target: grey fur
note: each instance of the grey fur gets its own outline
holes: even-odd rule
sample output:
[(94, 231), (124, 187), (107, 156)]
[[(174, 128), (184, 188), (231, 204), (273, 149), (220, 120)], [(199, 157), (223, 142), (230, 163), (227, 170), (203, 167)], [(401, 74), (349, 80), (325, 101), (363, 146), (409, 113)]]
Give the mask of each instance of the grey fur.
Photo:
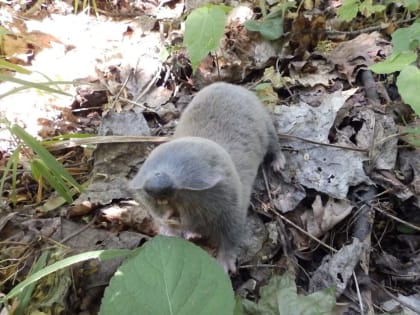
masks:
[(275, 159), (273, 164), (275, 168), (283, 167), (284, 160), (279, 148), (276, 132), (271, 119), (256, 96), (243, 87), (220, 82), (212, 84), (198, 93), (185, 110), (177, 126), (173, 140), (158, 147), (152, 152), (130, 184), (135, 193), (136, 198), (149, 207), (153, 215), (159, 219), (174, 217), (179, 221), (179, 226), (169, 227), (163, 231), (167, 234), (184, 236), (188, 234), (202, 236), (218, 247), (218, 259), (226, 270), (234, 271), (238, 248), (244, 237), (244, 227), (254, 181), (260, 164), (267, 153), (273, 154)]

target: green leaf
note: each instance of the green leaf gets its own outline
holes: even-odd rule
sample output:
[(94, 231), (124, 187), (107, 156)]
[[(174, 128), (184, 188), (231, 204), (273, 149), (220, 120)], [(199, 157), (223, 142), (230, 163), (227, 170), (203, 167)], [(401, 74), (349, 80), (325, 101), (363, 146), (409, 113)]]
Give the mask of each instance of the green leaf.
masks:
[(417, 0), (406, 0), (402, 2), (404, 2), (404, 6), (408, 9), (407, 10), (412, 12), (418, 10), (420, 7), (420, 2)]
[(160, 50), (159, 57), (159, 58), (161, 62), (165, 62), (169, 57), (171, 54), (170, 50), (166, 47), (164, 47)]
[(42, 177), (42, 168), (41, 170), (38, 166), (38, 163), (34, 163), (34, 159), (30, 164), (31, 172), (32, 176), (35, 181), (39, 182)]
[[(263, 19), (268, 19), (281, 18), (284, 10), (285, 10), (288, 8), (283, 4), (280, 5), (282, 6), (278, 5), (271, 9), (270, 13), (263, 17)], [(287, 6), (287, 3), (286, 4)]]
[(374, 4), (367, 2), (369, 1), (365, 1), (361, 3), (359, 7), (359, 11), (361, 12), (363, 16), (368, 17), (375, 13), (384, 11), (386, 8), (386, 6), (382, 5), (372, 5)]
[(3, 59), (0, 59), (0, 68), (12, 70), (23, 74), (29, 74), (32, 72), (23, 67), (9, 62)]
[(416, 22), (409, 27), (404, 28), (400, 28), (392, 34), (393, 53), (408, 51), (414, 51), (418, 48), (420, 48), (420, 22)]
[(245, 24), (246, 29), (250, 31), (259, 32), (265, 39), (270, 40), (275, 40), (279, 38), (283, 35), (283, 19), (279, 17), (267, 19), (258, 20), (254, 20), (246, 21)]
[[(32, 283), (24, 288), (21, 292), (17, 297), (19, 301), (18, 307), (17, 308), (13, 314), (16, 315), (24, 315), (27, 307), (30, 302), (32, 297), (31, 297), (36, 285), (36, 283)], [(49, 251), (44, 251), (34, 264), (31, 273), (32, 274), (39, 271), (43, 268), (44, 268), (47, 262), (47, 259), (49, 255)]]
[(401, 70), (412, 63), (417, 60), (417, 54), (413, 52), (407, 51), (405, 52), (395, 53), (389, 56), (383, 61), (370, 66), (369, 68), (376, 73), (387, 74)]
[(17, 125), (13, 125), (10, 130), (14, 134), (22, 140), (28, 146), (39, 155), (40, 158), (44, 163), (51, 171), (53, 175), (58, 177), (60, 176), (64, 178), (68, 182), (79, 191), (82, 191), (82, 188), (66, 170), (39, 142), (24, 130), (24, 129)]
[(234, 310), (233, 315), (245, 315), (244, 310), (242, 303), (242, 299), (238, 296), (235, 296), (235, 306)]
[(405, 141), (409, 142), (411, 144), (416, 147), (420, 147), (420, 127), (406, 127), (405, 129), (404, 127), (404, 132), (408, 133), (409, 134), (405, 137)]
[(281, 276), (273, 276), (267, 285), (261, 288), (260, 293), (261, 297), (257, 303), (247, 300), (242, 301), (244, 312), (247, 315), (282, 315), (286, 314), (301, 315), (311, 314), (312, 315), (321, 315), (330, 314), (335, 305), (335, 289), (327, 289), (305, 296), (297, 294), (297, 289), (293, 277), (287, 273)]
[(195, 71), (200, 63), (206, 55), (212, 51), (217, 50), (220, 40), (223, 35), (226, 22), (225, 6), (211, 5), (207, 6), (198, 8), (192, 11), (187, 18), (185, 23), (184, 44), (188, 51), (193, 71)]
[(397, 224), (396, 227), (397, 231), (404, 234), (417, 234), (417, 230), (411, 227), (404, 224)]
[(295, 8), (296, 6), (296, 2), (294, 1), (288, 1), (277, 4), (275, 7), (274, 7), (269, 10), (271, 10), (269, 14), (263, 18), (268, 19), (269, 19), (278, 17), (283, 18), (287, 10), (291, 8)]
[(360, 2), (359, 0), (345, 0), (342, 5), (337, 11), (337, 15), (339, 19), (346, 22), (350, 22), (352, 20), (356, 17), (359, 10), (359, 6)]
[(184, 315), (196, 314), (205, 315), (232, 315), (234, 308), (234, 298), (230, 280), (217, 262), (199, 247), (187, 241), (178, 238), (158, 236), (149, 241), (143, 246), (138, 255), (127, 260), (117, 271), (106, 290), (103, 298), (99, 314), (104, 315), (124, 314), (129, 315), (142, 314), (165, 315), (169, 314)]
[(403, 100), (407, 104), (409, 104), (417, 115), (420, 116), (420, 100), (419, 96), (420, 78), (420, 70), (415, 66), (411, 65), (406, 67), (401, 71), (399, 76), (398, 76), (396, 84), (399, 92)]
[(113, 250), (106, 250), (92, 251), (68, 257), (62, 260), (52, 264), (38, 271), (31, 275), (12, 289), (6, 296), (0, 297), (0, 303), (3, 303), (8, 300), (18, 295), (23, 289), (42, 278), (52, 273), (77, 263), (92, 259), (98, 259), (102, 261), (117, 258), (123, 258), (131, 255), (134, 251), (122, 249), (115, 249)]

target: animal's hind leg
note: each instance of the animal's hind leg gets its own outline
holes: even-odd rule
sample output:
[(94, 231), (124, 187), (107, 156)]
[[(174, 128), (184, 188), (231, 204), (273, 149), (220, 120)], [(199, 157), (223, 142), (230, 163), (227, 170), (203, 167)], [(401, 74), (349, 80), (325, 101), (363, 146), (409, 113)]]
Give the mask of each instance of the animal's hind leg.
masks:
[(282, 151), (281, 152), (281, 147), (278, 140), (278, 136), (274, 126), (271, 122), (268, 125), (269, 141), (269, 145), (267, 153), (272, 159), (271, 166), (274, 171), (278, 172), (282, 169), (284, 168), (286, 161), (285, 157)]

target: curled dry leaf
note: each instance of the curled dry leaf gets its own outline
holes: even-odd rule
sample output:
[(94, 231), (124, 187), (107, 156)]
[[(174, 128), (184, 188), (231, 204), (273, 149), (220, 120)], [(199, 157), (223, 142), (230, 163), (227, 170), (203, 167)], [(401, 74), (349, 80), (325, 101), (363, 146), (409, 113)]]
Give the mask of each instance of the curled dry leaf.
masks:
[(332, 228), (338, 223), (348, 216), (353, 208), (353, 207), (349, 201), (345, 200), (339, 200), (329, 199), (324, 206), (322, 203), (321, 196), (317, 195), (312, 205), (312, 211), (305, 211), (301, 216), (302, 221), (308, 232), (312, 235), (319, 237)]

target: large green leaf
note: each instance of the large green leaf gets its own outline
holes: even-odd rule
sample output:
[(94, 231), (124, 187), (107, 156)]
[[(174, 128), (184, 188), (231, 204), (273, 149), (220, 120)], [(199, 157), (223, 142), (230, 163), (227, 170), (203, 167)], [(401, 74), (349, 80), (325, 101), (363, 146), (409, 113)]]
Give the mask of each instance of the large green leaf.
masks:
[(138, 255), (127, 260), (117, 271), (105, 292), (99, 314), (104, 315), (122, 314), (127, 315), (147, 314), (154, 315), (233, 315), (234, 301), (233, 292), (229, 278), (218, 263), (203, 250), (191, 243), (179, 238), (157, 236), (143, 246)]
[(410, 105), (417, 115), (420, 116), (420, 100), (419, 96), (420, 78), (420, 70), (415, 66), (411, 65), (406, 67), (401, 71), (399, 76), (398, 76), (396, 84), (399, 92), (404, 102)]
[(407, 51), (405, 52), (395, 53), (389, 56), (383, 61), (375, 64), (369, 67), (373, 71), (376, 73), (387, 74), (402, 70), (403, 68), (412, 63), (417, 59), (417, 55), (415, 52)]
[(420, 22), (417, 22), (406, 28), (400, 28), (392, 34), (392, 42), (394, 50), (394, 53), (408, 51), (414, 51), (418, 48), (420, 48)]
[(209, 5), (207, 6), (201, 7), (194, 10), (190, 13), (186, 20), (184, 38), (184, 44), (188, 51), (193, 70), (195, 71), (202, 60), (210, 52), (216, 50), (219, 46), (219, 42), (223, 35), (226, 22), (226, 7), (218, 5)]

